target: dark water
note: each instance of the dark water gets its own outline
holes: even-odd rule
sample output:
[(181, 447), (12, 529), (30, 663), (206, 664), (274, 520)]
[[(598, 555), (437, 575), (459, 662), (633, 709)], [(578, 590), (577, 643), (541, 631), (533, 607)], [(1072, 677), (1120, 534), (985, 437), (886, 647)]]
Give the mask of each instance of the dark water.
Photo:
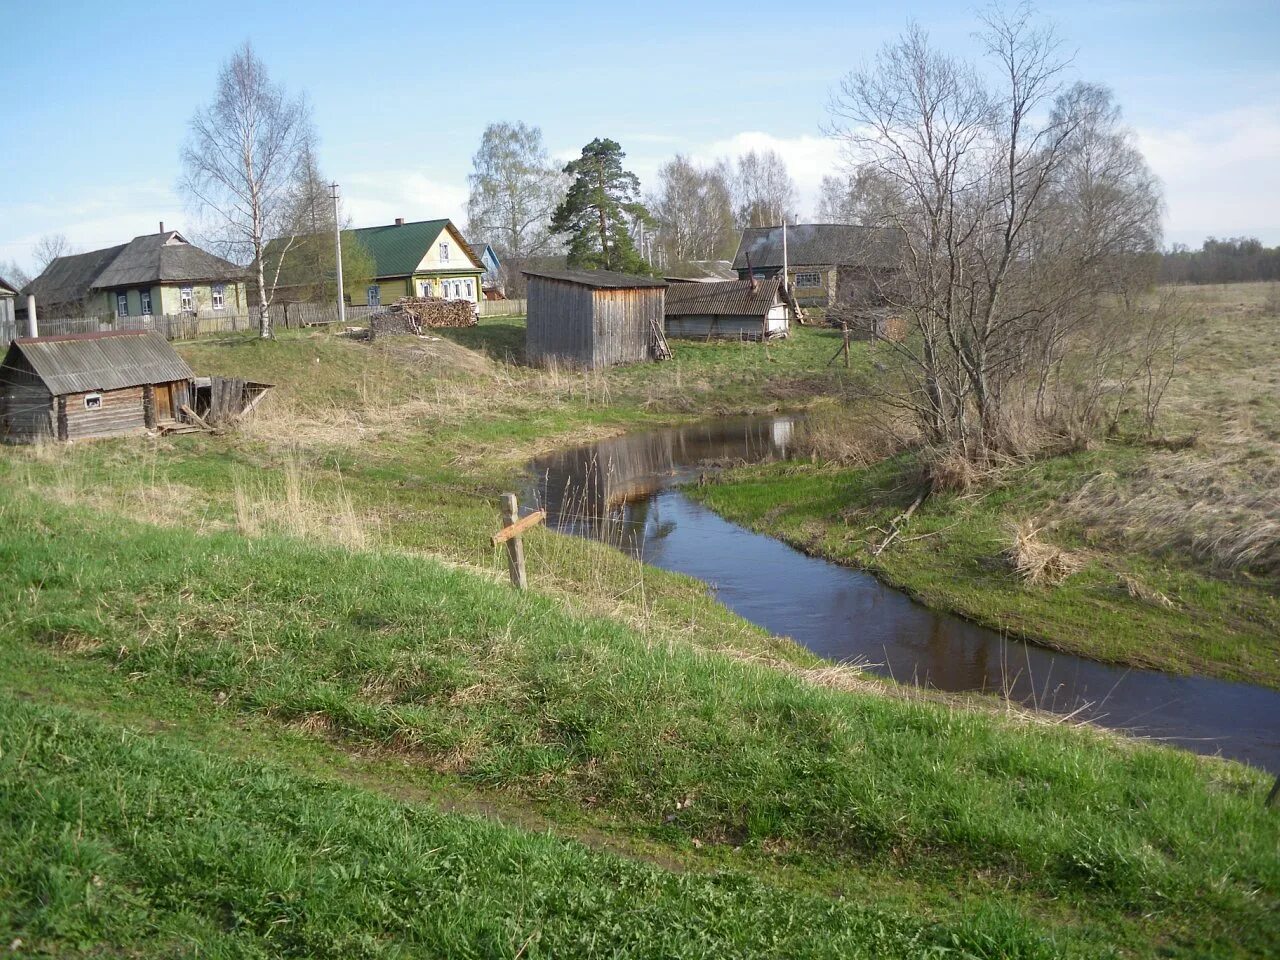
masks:
[(1280, 692), (1253, 685), (1111, 666), (1034, 647), (921, 605), (864, 573), (805, 555), (772, 538), (739, 527), (685, 497), (675, 487), (719, 466), (785, 456), (799, 422), (787, 417), (759, 417), (633, 434), (542, 458), (530, 466), (536, 497), (557, 529), (606, 541), (654, 566), (691, 575), (711, 584), (717, 598), (736, 613), (776, 634), (789, 637), (831, 660), (865, 662), (876, 672), (945, 690), (1002, 692), (1021, 703), (1080, 716), (1097, 723), (1205, 753), (1218, 753), (1280, 773)]

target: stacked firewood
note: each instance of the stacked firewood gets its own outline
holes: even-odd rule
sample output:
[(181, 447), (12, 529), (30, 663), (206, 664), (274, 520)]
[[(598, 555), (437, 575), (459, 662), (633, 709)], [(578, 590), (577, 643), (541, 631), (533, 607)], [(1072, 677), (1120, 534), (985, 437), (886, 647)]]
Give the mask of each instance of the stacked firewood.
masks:
[(369, 317), (370, 330), (376, 335), (412, 334), (421, 336), (426, 329), (436, 327), (468, 327), (478, 324), (475, 305), (466, 300), (448, 300), (432, 297), (405, 297), (394, 302), (381, 312)]

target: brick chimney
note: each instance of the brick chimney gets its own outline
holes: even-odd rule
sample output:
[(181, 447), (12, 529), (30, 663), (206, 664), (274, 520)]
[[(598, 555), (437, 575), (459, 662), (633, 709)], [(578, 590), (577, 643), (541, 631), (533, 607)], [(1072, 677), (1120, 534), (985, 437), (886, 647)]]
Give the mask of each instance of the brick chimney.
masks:
[(393, 225), (400, 226), (404, 225), (404, 217), (396, 217)]

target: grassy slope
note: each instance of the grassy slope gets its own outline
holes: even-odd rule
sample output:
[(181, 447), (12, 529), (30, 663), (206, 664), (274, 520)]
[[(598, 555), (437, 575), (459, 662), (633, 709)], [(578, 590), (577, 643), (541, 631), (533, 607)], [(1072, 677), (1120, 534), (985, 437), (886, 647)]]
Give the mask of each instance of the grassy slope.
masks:
[[(735, 520), (779, 536), (808, 551), (869, 569), (933, 606), (1050, 646), (1108, 661), (1280, 686), (1280, 591), (1274, 577), (1227, 569), (1213, 554), (1214, 545), (1255, 527), (1265, 537), (1267, 509), (1280, 473), (1280, 319), (1263, 308), (1263, 284), (1189, 293), (1200, 318), (1200, 337), (1188, 361), (1188, 373), (1171, 391), (1165, 426), (1174, 435), (1197, 434), (1196, 447), (1178, 453), (1116, 440), (1091, 451), (1043, 460), (1004, 471), (997, 482), (969, 495), (936, 495), (914, 516), (906, 539), (875, 558), (870, 550), (919, 490), (918, 469), (910, 455), (862, 470), (818, 463), (765, 465), (735, 471), (723, 482), (690, 493)], [(1081, 554), (1087, 563), (1062, 587), (1024, 586), (1001, 560), (1012, 522), (1028, 518), (1049, 525), (1048, 539)], [(1171, 600), (1170, 605), (1131, 597), (1122, 576), (1134, 578)]]
[[(1279, 944), (1271, 915), (1280, 885), (1274, 853), (1280, 824), (1260, 808), (1266, 782), (1255, 772), (1173, 751), (927, 703), (819, 689), (773, 670), (680, 646), (656, 646), (615, 621), (567, 614), (556, 602), (424, 559), (142, 526), (99, 515), (43, 506), (26, 497), (5, 503), (1, 590), (12, 617), (4, 627), (6, 688), (54, 689), (82, 711), (103, 712), (103, 692), (158, 720), (182, 718), (171, 699), (187, 697), (353, 751), (397, 755), (454, 783), (512, 795), (560, 817), (580, 811), (606, 829), (680, 851), (701, 845), (738, 870), (776, 865), (820, 887), (833, 883), (885, 921), (739, 881), (678, 881), (517, 836), (493, 842), (493, 830), (424, 815), (420, 834), (402, 807), (300, 782), (278, 769), (240, 768), (207, 755), (227, 734), (211, 734), (201, 755), (120, 735), (115, 724), (8, 705), (5, 752), (10, 835), (41, 855), (7, 859), (11, 924), (46, 947), (116, 939), (163, 954), (172, 944), (143, 933), (158, 915), (161, 938), (191, 935), (211, 946), (238, 935), (301, 956), (329, 937), (394, 955), (389, 943), (367, 937), (371, 927), (414, 941), (446, 933), (479, 945), (513, 937), (511, 916), (544, 911), (547, 943), (566, 956), (575, 937), (598, 937), (630, 897), (657, 910), (675, 897), (673, 937), (704, 923), (710, 943), (755, 943), (776, 920), (777, 954), (823, 953), (832, 943), (910, 955), (912, 938), (991, 937), (985, 955), (1146, 954), (1152, 945), (1259, 956)], [(643, 908), (620, 933), (638, 955), (657, 955), (652, 913)], [(530, 857), (534, 887), (521, 892), (486, 879)], [(448, 892), (490, 890), (467, 921)], [(618, 873), (636, 877), (622, 895), (584, 893)], [(343, 892), (344, 870), (368, 870), (375, 887)], [(723, 883), (746, 899), (712, 908)], [(107, 902), (87, 914), (74, 905), (83, 897)], [(85, 878), (107, 876), (103, 895)]]

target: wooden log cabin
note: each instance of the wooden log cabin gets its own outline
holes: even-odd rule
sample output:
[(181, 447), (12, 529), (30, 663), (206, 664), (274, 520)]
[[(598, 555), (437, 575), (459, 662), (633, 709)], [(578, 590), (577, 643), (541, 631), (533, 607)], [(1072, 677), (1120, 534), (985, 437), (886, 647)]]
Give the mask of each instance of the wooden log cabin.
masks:
[(0, 372), (0, 440), (11, 443), (27, 443), (53, 439), (65, 441), (121, 435), (157, 429), (184, 419), (181, 408), (192, 404), (194, 376), (190, 368), (163, 337), (149, 331), (115, 331), (109, 332), (17, 339), (11, 343)]
[(673, 282), (666, 293), (666, 335), (672, 338), (701, 339), (765, 340), (788, 336), (791, 311), (781, 287), (781, 276), (758, 280), (754, 279), (717, 282)]
[(528, 280), (526, 342), (526, 358), (531, 363), (543, 365), (557, 363), (587, 370), (654, 359), (660, 340), (664, 346), (663, 334), (665, 281), (604, 270), (565, 270), (561, 271), (524, 271)]

